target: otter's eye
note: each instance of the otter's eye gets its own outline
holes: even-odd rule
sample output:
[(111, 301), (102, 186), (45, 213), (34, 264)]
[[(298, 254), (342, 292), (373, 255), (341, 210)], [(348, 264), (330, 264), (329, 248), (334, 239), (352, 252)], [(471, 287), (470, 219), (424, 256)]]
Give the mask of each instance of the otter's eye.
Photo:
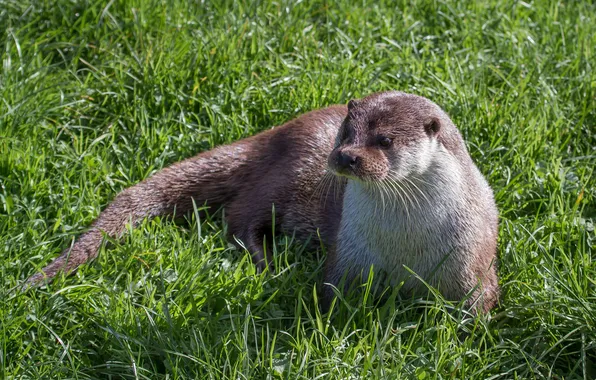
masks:
[(379, 145), (382, 147), (387, 148), (391, 146), (393, 141), (391, 138), (385, 137), (381, 137), (379, 140)]

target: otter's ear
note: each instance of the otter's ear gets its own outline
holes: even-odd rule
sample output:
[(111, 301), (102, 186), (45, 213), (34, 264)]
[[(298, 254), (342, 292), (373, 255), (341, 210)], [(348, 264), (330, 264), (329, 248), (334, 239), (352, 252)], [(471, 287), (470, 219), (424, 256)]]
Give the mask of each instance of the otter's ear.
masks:
[(349, 101), (347, 105), (349, 111), (353, 110), (354, 108), (358, 106), (358, 100), (354, 99), (353, 99)]
[(441, 124), (438, 118), (433, 117), (424, 124), (424, 126), (426, 133), (430, 136), (434, 136), (438, 134), (441, 128)]

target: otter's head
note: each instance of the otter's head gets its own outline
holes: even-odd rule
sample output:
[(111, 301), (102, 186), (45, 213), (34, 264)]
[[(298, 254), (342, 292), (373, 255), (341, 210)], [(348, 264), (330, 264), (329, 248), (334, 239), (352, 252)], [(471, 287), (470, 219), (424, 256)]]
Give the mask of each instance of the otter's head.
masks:
[(371, 95), (359, 100), (351, 100), (348, 104), (348, 114), (343, 123), (336, 138), (335, 147), (327, 160), (329, 168), (338, 175), (365, 182), (379, 181), (390, 178), (396, 181), (412, 175), (423, 174), (432, 163), (433, 155), (443, 140), (442, 135), (446, 134), (459, 136), (447, 115), (434, 103), (423, 97), (397, 92), (384, 92)]

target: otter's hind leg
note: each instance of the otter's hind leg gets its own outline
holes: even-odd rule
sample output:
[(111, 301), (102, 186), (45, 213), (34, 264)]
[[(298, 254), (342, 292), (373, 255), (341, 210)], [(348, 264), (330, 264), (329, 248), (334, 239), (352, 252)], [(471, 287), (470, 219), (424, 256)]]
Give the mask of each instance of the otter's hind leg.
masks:
[[(263, 228), (253, 227), (249, 227), (238, 231), (230, 230), (230, 235), (238, 239), (251, 254), (253, 262), (259, 271), (263, 271), (268, 267), (273, 270), (273, 264), (270, 258), (270, 254), (265, 252), (264, 245), (265, 241), (269, 242), (271, 239), (265, 238), (266, 234), (262, 234)], [(270, 248), (270, 243), (266, 245)]]
[(272, 240), (271, 225), (271, 216), (257, 210), (251, 209), (245, 204), (241, 202), (230, 205), (226, 210), (226, 220), (228, 224), (228, 235), (235, 245), (246, 248), (251, 253), (253, 262), (259, 271), (265, 270), (269, 266), (272, 270), (272, 265), (269, 253), (264, 250), (264, 243), (267, 242), (266, 246), (268, 251)]

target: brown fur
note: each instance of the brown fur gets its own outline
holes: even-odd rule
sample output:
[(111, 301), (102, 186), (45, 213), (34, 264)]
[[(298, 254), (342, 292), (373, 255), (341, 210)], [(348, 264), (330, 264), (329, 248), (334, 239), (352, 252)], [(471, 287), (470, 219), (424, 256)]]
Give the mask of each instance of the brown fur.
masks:
[[(145, 218), (161, 215), (181, 214), (192, 210), (193, 204), (217, 207), (224, 206), (230, 234), (241, 240), (253, 256), (255, 264), (263, 269), (268, 261), (263, 252), (263, 239), (272, 229), (272, 206), (275, 206), (275, 230), (290, 234), (295, 233), (299, 239), (316, 238), (318, 229), (322, 242), (330, 249), (325, 278), (337, 286), (337, 278), (328, 275), (340, 268), (341, 256), (335, 249), (344, 207), (343, 196), (347, 181), (333, 179), (327, 169), (328, 164), (349, 181), (378, 181), (391, 170), (390, 154), (379, 149), (376, 139), (381, 135), (390, 135), (395, 145), (407, 145), (432, 133), (438, 118), (448, 118), (443, 113), (439, 114), (428, 100), (416, 96), (390, 92), (374, 94), (364, 99), (350, 102), (349, 107), (335, 106), (307, 113), (283, 125), (229, 145), (216, 148), (175, 164), (119, 194), (84, 234), (41, 272), (28, 279), (27, 284), (36, 285), (52, 278), (60, 271), (70, 273), (82, 264), (96, 257), (104, 234), (116, 238), (123, 234), (128, 223), (136, 225)], [(479, 279), (492, 293), (480, 290), (474, 299), (484, 294), (482, 310), (486, 311), (493, 307), (498, 298), (497, 276), (493, 265), (496, 248), (496, 212), (491, 194), (488, 202), (493, 204), (487, 212), (486, 228), (495, 233), (493, 237), (480, 239), (484, 254), (473, 254), (472, 271), (477, 278), (466, 278), (463, 287), (470, 291)], [(457, 130), (437, 134), (440, 144), (459, 159), (464, 170), (471, 170), (474, 177), (479, 175)], [(337, 168), (339, 146), (344, 153), (359, 156), (358, 168), (353, 171)], [(469, 194), (472, 204), (474, 196), (485, 197), (482, 191), (475, 195), (475, 186)], [(324, 302), (329, 305), (331, 292), (326, 289)]]

